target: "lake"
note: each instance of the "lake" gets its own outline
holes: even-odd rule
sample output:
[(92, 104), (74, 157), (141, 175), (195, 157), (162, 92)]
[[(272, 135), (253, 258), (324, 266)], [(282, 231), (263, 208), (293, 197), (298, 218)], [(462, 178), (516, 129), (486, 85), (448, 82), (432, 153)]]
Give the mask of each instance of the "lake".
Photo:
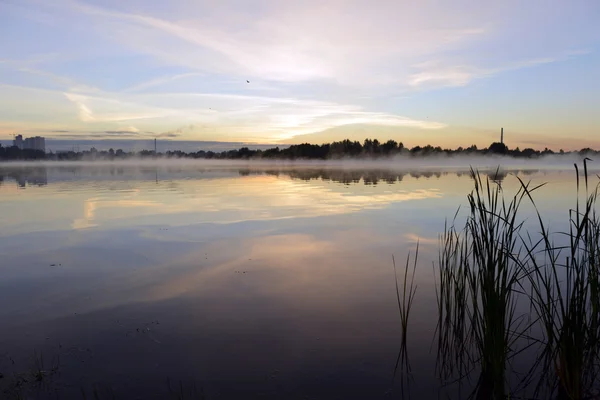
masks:
[[(217, 163), (113, 164), (51, 164), (0, 166), (0, 386), (6, 395), (26, 394), (32, 398), (113, 398), (300, 399), (399, 398), (406, 389), (416, 398), (436, 398), (444, 391), (454, 398), (465, 397), (452, 388), (442, 388), (436, 376), (435, 336), (437, 317), (435, 265), (438, 259), (439, 236), (461, 206), (458, 219), (468, 210), (467, 196), (474, 186), (467, 168), (405, 168), (381, 164), (221, 164)], [(563, 167), (510, 166), (498, 176), (488, 166), (485, 171), (510, 195), (518, 189), (520, 179), (547, 184), (536, 192), (537, 207), (553, 229), (564, 227), (576, 197), (575, 172), (568, 164)], [(408, 389), (396, 366), (402, 336), (392, 258), (403, 273), (407, 255), (413, 256), (419, 242), (419, 256), (414, 277), (417, 289), (409, 320), (407, 345), (411, 368)], [(522, 211), (527, 227), (535, 231), (533, 208), (525, 203)]]

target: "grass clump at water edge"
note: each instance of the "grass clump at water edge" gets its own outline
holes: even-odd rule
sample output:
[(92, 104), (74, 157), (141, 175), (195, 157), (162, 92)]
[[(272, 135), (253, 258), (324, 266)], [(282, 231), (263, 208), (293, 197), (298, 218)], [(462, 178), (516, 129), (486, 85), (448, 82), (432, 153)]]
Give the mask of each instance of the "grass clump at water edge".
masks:
[[(575, 208), (569, 211), (569, 229), (565, 232), (560, 232), (559, 237), (567, 244), (557, 245), (536, 208), (542, 238), (535, 242), (529, 238), (526, 242), (529, 263), (533, 266), (531, 276), (531, 304), (539, 322), (542, 334), (542, 345), (539, 359), (542, 373), (538, 391), (545, 385), (560, 400), (598, 398), (597, 384), (599, 371), (600, 329), (600, 220), (595, 210), (599, 189), (597, 185), (590, 191), (588, 180), (587, 158), (584, 162), (585, 201), (581, 201), (580, 186), (581, 178), (576, 164), (577, 196)], [(528, 193), (534, 206), (533, 197)]]
[(536, 188), (521, 187), (508, 202), (504, 198), (501, 186), (488, 178), (484, 180), (478, 172), (471, 170), (471, 176), (474, 182), (474, 190), (468, 195), (469, 213), (463, 230), (457, 230), (454, 225), (447, 226), (441, 238), (439, 257), (439, 272), (437, 288), (438, 316), (437, 336), (438, 352), (438, 370), (445, 381), (454, 378), (461, 379), (471, 376), (474, 371), (479, 373), (472, 396), (477, 399), (504, 399), (506, 395), (506, 370), (509, 357), (517, 351), (515, 343), (521, 337), (522, 319), (514, 315), (521, 282), (527, 274), (519, 260), (521, 252), (519, 236), (523, 223), (518, 221), (517, 216), (520, 205), (525, 196)]

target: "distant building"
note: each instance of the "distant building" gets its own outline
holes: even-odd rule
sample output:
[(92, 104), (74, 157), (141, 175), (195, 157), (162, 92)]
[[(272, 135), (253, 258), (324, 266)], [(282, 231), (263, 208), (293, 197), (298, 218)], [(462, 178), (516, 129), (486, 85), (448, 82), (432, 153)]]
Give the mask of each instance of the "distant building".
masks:
[(22, 135), (17, 135), (13, 141), (13, 146), (15, 146), (22, 150), (23, 148), (23, 139)]
[(36, 136), (37, 137), (26, 138), (24, 141), (24, 149), (29, 149), (41, 151), (45, 152), (45, 139), (44, 137)]
[(27, 138), (23, 139), (22, 135), (17, 135), (13, 141), (13, 145), (17, 147), (22, 150), (27, 149), (40, 151), (45, 152), (45, 138), (39, 136)]

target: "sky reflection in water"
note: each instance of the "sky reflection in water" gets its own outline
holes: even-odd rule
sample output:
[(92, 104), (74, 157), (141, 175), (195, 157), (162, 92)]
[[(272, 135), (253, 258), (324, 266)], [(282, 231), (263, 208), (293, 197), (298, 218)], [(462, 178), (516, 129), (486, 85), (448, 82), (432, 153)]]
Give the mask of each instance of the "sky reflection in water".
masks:
[[(417, 279), (418, 290), (410, 326), (409, 349), (415, 375), (414, 392), (429, 396), (436, 393), (432, 387), (434, 355), (430, 354), (436, 311), (432, 262), (437, 259), (437, 236), (461, 204), (464, 208), (472, 184), (467, 173), (406, 171), (278, 168), (272, 169), (149, 167), (72, 167), (0, 168), (0, 269), (0, 319), (4, 328), (0, 334), (0, 348), (25, 368), (34, 349), (61, 355), (61, 391), (67, 397), (98, 382), (125, 397), (164, 392), (166, 376), (190, 384), (201, 382), (209, 399), (245, 397), (290, 398), (379, 398), (398, 392), (392, 374), (399, 344), (400, 326), (396, 307), (391, 256), (403, 261), (419, 239), (421, 248)], [(575, 190), (572, 171), (522, 171), (514, 173), (528, 181), (549, 182), (538, 194), (540, 210), (550, 219), (565, 218)], [(510, 175), (502, 183), (506, 191), (513, 194), (519, 181)], [(6, 359), (0, 359), (0, 368), (6, 368)]]

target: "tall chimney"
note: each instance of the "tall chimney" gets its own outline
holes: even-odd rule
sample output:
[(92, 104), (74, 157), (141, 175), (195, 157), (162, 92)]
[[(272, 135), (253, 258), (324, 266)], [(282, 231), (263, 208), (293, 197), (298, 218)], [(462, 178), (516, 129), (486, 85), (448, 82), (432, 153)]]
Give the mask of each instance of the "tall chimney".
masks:
[(501, 128), (501, 142), (503, 145), (503, 128)]
[(154, 152), (156, 156), (157, 148), (157, 140), (155, 137), (154, 142)]

